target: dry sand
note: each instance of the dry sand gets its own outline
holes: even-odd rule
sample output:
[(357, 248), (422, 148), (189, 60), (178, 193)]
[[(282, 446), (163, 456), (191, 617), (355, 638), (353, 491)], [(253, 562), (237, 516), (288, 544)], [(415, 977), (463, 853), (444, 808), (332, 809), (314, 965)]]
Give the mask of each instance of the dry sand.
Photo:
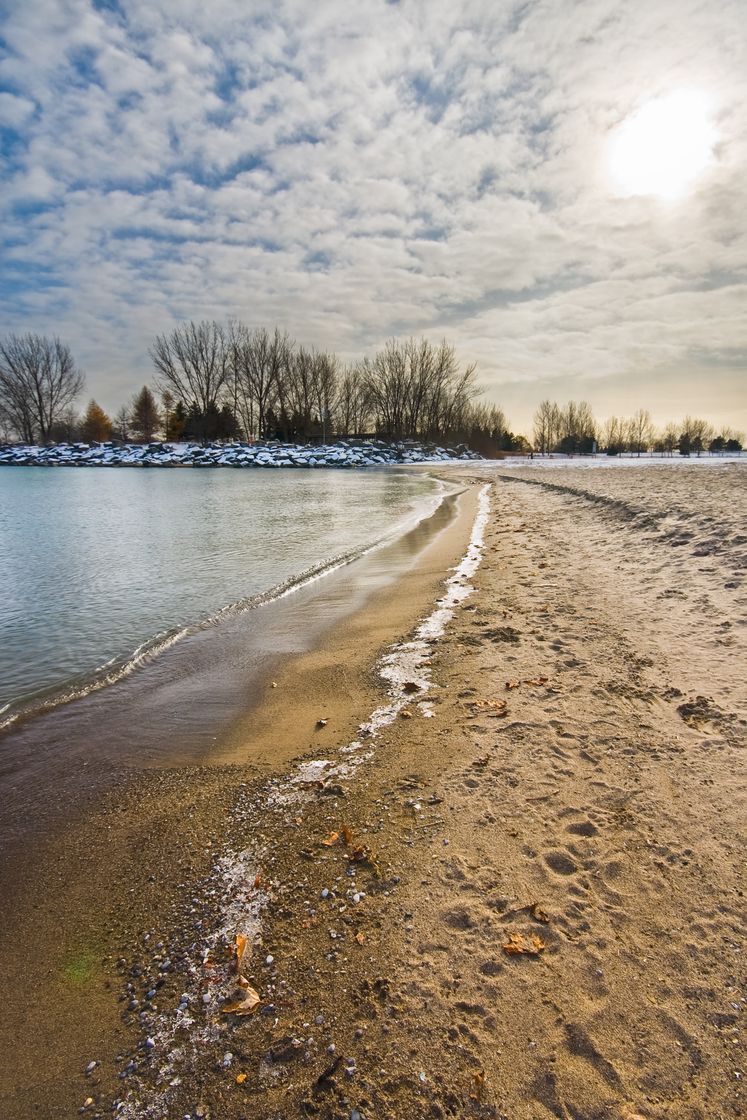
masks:
[[(443, 637), (420, 650), (412, 678), (431, 687), (391, 697), (399, 714), (349, 752), (351, 730), (385, 699), (361, 666), (365, 624), (341, 658), (357, 683), (342, 702), (346, 679), (322, 650), (317, 675), (304, 662), (278, 682), (272, 721), (263, 720), (263, 743), (298, 741), (297, 759), (271, 776), (252, 768), (249, 727), (244, 764), (150, 774), (66, 837), (20, 909), (26, 923), (3, 958), (16, 979), (6, 1031), (21, 1040), (0, 1097), (6, 1118), (66, 1116), (92, 1098), (84, 1114), (121, 1117), (336, 1118), (504, 1117), (508, 1120), (730, 1120), (744, 1111), (744, 824), (742, 764), (747, 724), (745, 673), (747, 474), (744, 466), (502, 472), (500, 465), (473, 475), (491, 479), (491, 510), (473, 594), (461, 602)], [(261, 1004), (247, 1017), (220, 1013), (221, 997), (235, 988), (238, 970), (258, 993)], [(250, 936), (240, 969), (231, 950), (240, 929)], [(315, 711), (324, 716), (336, 693), (338, 706), (325, 727), (307, 727)], [(300, 709), (292, 682), (302, 680), (310, 695)], [(56, 891), (61, 923), (56, 935), (49, 891)], [(537, 956), (505, 952), (511, 944), (535, 949)], [(34, 905), (41, 935), (32, 943)]]

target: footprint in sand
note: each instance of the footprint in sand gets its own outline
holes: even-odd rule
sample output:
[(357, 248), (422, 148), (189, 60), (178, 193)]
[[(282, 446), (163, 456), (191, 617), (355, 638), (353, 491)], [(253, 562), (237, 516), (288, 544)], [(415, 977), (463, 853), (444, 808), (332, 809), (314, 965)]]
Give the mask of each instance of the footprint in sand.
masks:
[(566, 831), (571, 834), (586, 837), (591, 837), (597, 835), (599, 830), (591, 821), (581, 821), (583, 822), (574, 823), (567, 826)]
[(576, 873), (578, 869), (574, 861), (565, 853), (561, 851), (551, 851), (544, 854), (544, 860), (547, 866), (553, 871), (558, 874), (566, 876)]

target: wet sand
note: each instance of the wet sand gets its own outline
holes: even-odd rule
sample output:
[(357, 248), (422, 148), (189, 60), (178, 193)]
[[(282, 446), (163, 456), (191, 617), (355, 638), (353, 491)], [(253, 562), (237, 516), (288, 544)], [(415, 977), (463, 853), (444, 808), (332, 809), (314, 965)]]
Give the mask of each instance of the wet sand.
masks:
[[(744, 784), (747, 471), (743, 467), (626, 469), (503, 472), (499, 464), (473, 473), (491, 479), (491, 509), (472, 595), (460, 602), (442, 638), (431, 641), (413, 682), (397, 677), (395, 717), (361, 740), (356, 728), (387, 700), (373, 666), (381, 648), (409, 637), (416, 620), (430, 613), (447, 565), (462, 552), (476, 501), (442, 552), (391, 600), (361, 613), (340, 640), (288, 665), (268, 686), (264, 712), (237, 729), (226, 765), (154, 771), (134, 781), (61, 837), (38, 866), (2, 948), (12, 992), (1, 1045), (18, 1060), (4, 1075), (0, 1104), (7, 1117), (66, 1116), (92, 1098), (85, 1114), (148, 1117), (484, 1117), (518, 1120), (710, 1120), (743, 1115)], [(238, 972), (258, 991), (260, 1005), (247, 1017), (221, 1013), (221, 998), (236, 988)], [(243, 959), (231, 952), (239, 929), (251, 934)]]

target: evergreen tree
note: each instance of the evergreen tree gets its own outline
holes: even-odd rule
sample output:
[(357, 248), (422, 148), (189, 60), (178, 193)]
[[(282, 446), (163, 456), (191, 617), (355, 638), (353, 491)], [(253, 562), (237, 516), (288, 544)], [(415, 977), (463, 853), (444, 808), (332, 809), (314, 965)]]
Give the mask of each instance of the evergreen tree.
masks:
[(154, 434), (161, 426), (162, 420), (154, 395), (146, 385), (141, 390), (133, 400), (131, 414), (131, 427), (135, 435), (144, 442), (150, 442)]
[(111, 438), (113, 422), (93, 398), (89, 404), (84, 416), (82, 426), (82, 437), (87, 442), (104, 442)]

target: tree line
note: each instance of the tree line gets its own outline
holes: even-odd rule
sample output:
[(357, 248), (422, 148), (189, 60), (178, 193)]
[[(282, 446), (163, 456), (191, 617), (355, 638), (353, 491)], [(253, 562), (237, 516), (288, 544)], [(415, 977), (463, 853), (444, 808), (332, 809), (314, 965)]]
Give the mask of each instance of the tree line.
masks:
[(541, 401), (533, 417), (533, 443), (511, 432), (502, 408), (476, 400), (480, 393), (474, 364), (463, 366), (446, 340), (436, 345), (425, 339), (391, 340), (371, 358), (344, 365), (333, 352), (304, 346), (279, 329), (251, 328), (240, 322), (189, 321), (154, 339), (150, 351), (155, 373), (154, 390), (146, 385), (111, 418), (93, 399), (80, 416), (73, 405), (84, 388), (84, 378), (67, 345), (59, 339), (31, 334), (0, 337), (0, 436), (30, 443), (127, 441), (148, 442), (159, 436), (168, 440), (221, 441), (239, 438), (306, 442), (375, 435), (388, 440), (416, 439), (426, 442), (465, 443), (487, 457), (500, 451), (558, 452), (568, 454), (679, 453), (683, 455), (741, 451), (743, 436), (728, 428), (717, 431), (708, 421), (691, 417), (656, 430), (647, 411), (641, 408), (631, 417), (612, 416), (600, 425), (587, 402)]
[(476, 365), (461, 366), (453, 347), (444, 341), (436, 345), (425, 339), (391, 340), (374, 356), (346, 366), (332, 352), (303, 346), (278, 329), (252, 328), (235, 321), (225, 326), (214, 321), (187, 322), (154, 339), (150, 351), (155, 373), (155, 393), (147, 385), (111, 418), (92, 400), (82, 417), (76, 415), (71, 405), (84, 383), (67, 347), (56, 339), (10, 336), (8, 348), (23, 351), (63, 349), (68, 359), (67, 393), (59, 400), (43, 428), (33, 411), (25, 425), (4, 390), (6, 374), (17, 395), (26, 399), (29, 395), (5, 361), (4, 343), (0, 345), (0, 421), (27, 442), (116, 439), (149, 441), (159, 434), (168, 440), (189, 439), (203, 442), (239, 438), (305, 442), (374, 435), (391, 440), (415, 439), (427, 442), (463, 442), (484, 453), (527, 447), (526, 440), (511, 433), (501, 408), (475, 401), (481, 390), (476, 382)]
[(673, 455), (675, 450), (684, 455), (741, 451), (744, 435), (726, 427), (718, 430), (705, 419), (687, 416), (680, 423), (671, 422), (657, 430), (647, 409), (639, 409), (630, 417), (611, 416), (602, 424), (597, 422), (588, 403), (571, 401), (562, 407), (554, 401), (542, 400), (533, 417), (533, 449), (541, 454), (558, 453), (574, 455), (601, 452), (609, 455), (655, 453)]

